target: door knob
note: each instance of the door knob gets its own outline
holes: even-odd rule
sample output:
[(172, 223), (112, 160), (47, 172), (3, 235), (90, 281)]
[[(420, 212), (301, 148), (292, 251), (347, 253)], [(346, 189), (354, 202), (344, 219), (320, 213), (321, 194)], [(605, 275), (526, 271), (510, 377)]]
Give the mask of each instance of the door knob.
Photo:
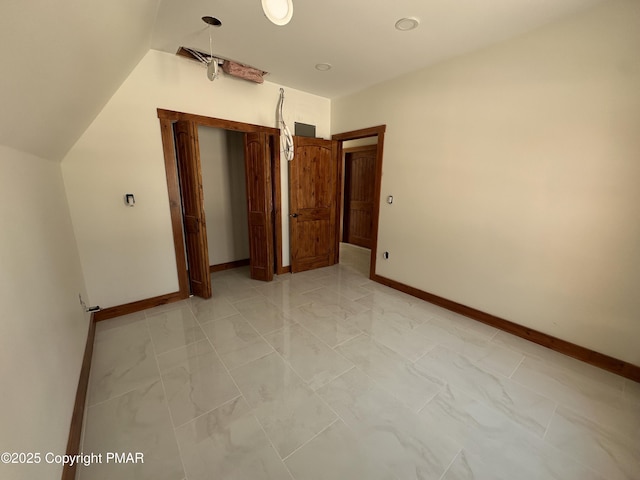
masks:
[(294, 213), (289, 215), (291, 216), (289, 217), (296, 218), (298, 217), (298, 213)]

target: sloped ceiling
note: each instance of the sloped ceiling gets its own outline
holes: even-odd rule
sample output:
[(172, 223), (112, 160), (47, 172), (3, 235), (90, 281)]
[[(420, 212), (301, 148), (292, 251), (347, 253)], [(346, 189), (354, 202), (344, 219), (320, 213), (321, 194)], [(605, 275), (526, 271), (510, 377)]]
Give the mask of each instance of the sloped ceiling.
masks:
[(0, 4), (0, 144), (53, 160), (60, 160), (80, 136), (149, 48), (151, 35), (160, 0), (110, 0), (106, 1), (78, 0), (7, 0)]
[[(214, 54), (249, 64), (269, 72), (268, 80), (329, 98), (336, 98), (451, 57), (490, 45), (583, 10), (604, 0), (397, 0), (385, 2), (366, 0), (294, 0), (294, 14), (291, 23), (283, 27), (274, 26), (263, 16), (259, 0), (112, 0), (99, 2), (91, 0), (8, 0), (0, 3), (0, 144), (53, 160), (60, 160), (84, 131), (149, 48), (175, 53), (180, 45), (209, 52), (208, 28), (200, 18), (206, 15), (218, 17), (224, 25), (213, 30)], [(420, 29), (400, 33), (393, 27), (397, 19), (409, 16), (417, 17), (421, 22)], [(334, 66), (329, 72), (319, 72), (313, 67), (324, 61)]]

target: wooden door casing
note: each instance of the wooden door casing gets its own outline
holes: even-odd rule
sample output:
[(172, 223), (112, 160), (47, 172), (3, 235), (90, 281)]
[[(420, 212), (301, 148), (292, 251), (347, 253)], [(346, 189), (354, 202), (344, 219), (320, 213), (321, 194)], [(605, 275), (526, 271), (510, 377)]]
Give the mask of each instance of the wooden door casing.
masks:
[(290, 227), (291, 269), (292, 273), (318, 268), (335, 264), (337, 260), (336, 251), (336, 221), (338, 213), (337, 192), (338, 171), (339, 163), (337, 157), (337, 142), (328, 140), (302, 137), (294, 137), (294, 158), (289, 164), (290, 196)]
[(173, 125), (176, 148), (177, 163), (182, 202), (185, 241), (188, 263), (188, 275), (192, 294), (204, 298), (211, 298), (212, 294), (207, 241), (201, 168), (198, 143), (197, 127), (193, 122), (179, 121)]
[(257, 280), (272, 281), (274, 273), (274, 249), (273, 216), (272, 182), (271, 173), (271, 151), (267, 133), (246, 133), (245, 142), (245, 159), (249, 238), (250, 258), (250, 277)]
[(377, 147), (374, 145), (366, 147), (361, 147), (345, 152), (344, 212), (343, 237), (344, 242), (367, 248), (371, 248), (373, 237), (373, 215), (374, 205)]

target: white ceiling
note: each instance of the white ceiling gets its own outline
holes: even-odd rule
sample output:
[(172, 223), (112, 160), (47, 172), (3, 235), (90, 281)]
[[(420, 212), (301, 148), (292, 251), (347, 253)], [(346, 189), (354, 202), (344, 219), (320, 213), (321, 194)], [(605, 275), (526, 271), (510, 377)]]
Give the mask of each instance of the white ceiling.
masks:
[[(335, 98), (453, 56), (492, 44), (577, 12), (605, 0), (425, 0), (294, 0), (293, 20), (283, 28), (273, 25), (263, 16), (259, 0), (112, 0), (99, 2), (82, 0), (11, 0), (0, 3), (0, 144), (58, 161), (80, 136), (149, 48), (175, 53), (180, 45), (209, 51), (208, 27), (200, 19), (207, 14), (219, 18), (224, 25), (213, 30), (214, 52), (222, 57), (234, 59), (270, 72), (267, 80), (330, 98)], [(393, 28), (397, 19), (409, 16), (416, 16), (422, 22), (418, 30), (402, 33)], [(334, 69), (320, 73), (313, 67), (320, 62), (332, 63)]]
[[(182, 45), (209, 52), (209, 27), (200, 19), (207, 14), (220, 19), (224, 25), (212, 29), (214, 52), (223, 57), (243, 62), (269, 72), (268, 80), (330, 98), (339, 97), (450, 57), (477, 49), (525, 32), (596, 4), (599, 0), (293, 0), (294, 12), (291, 23), (281, 27), (271, 24), (262, 13), (260, 1), (218, 0), (162, 0), (152, 37), (152, 48), (173, 53)], [(422, 22), (417, 30), (401, 32), (394, 28), (395, 21), (403, 17), (416, 17)], [(322, 62), (330, 63), (333, 67), (329, 72), (319, 72), (313, 67)]]

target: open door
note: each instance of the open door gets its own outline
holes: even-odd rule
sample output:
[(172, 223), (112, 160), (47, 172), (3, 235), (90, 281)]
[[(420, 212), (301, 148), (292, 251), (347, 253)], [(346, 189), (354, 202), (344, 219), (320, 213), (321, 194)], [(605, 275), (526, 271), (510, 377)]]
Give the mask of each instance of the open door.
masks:
[(338, 172), (337, 141), (300, 137), (295, 136), (294, 141), (295, 157), (289, 164), (290, 202), (290, 225), (291, 269), (292, 273), (318, 268), (335, 264), (337, 260), (336, 251), (336, 230), (338, 210), (338, 198), (337, 194)]
[(375, 196), (375, 185), (377, 148), (375, 144), (370, 146), (360, 147), (345, 150), (344, 187), (344, 208), (343, 241), (366, 248), (371, 248), (373, 237), (373, 215)]
[(249, 237), (250, 257), (250, 276), (254, 279), (266, 281), (272, 281), (274, 273), (274, 260), (273, 209), (271, 167), (271, 151), (266, 133), (247, 133), (245, 139), (245, 157)]
[(182, 198), (185, 242), (187, 255), (189, 280), (192, 294), (204, 298), (210, 298), (212, 295), (208, 253), (201, 168), (198, 144), (197, 128), (194, 122), (179, 121), (174, 124), (174, 131), (179, 179)]

